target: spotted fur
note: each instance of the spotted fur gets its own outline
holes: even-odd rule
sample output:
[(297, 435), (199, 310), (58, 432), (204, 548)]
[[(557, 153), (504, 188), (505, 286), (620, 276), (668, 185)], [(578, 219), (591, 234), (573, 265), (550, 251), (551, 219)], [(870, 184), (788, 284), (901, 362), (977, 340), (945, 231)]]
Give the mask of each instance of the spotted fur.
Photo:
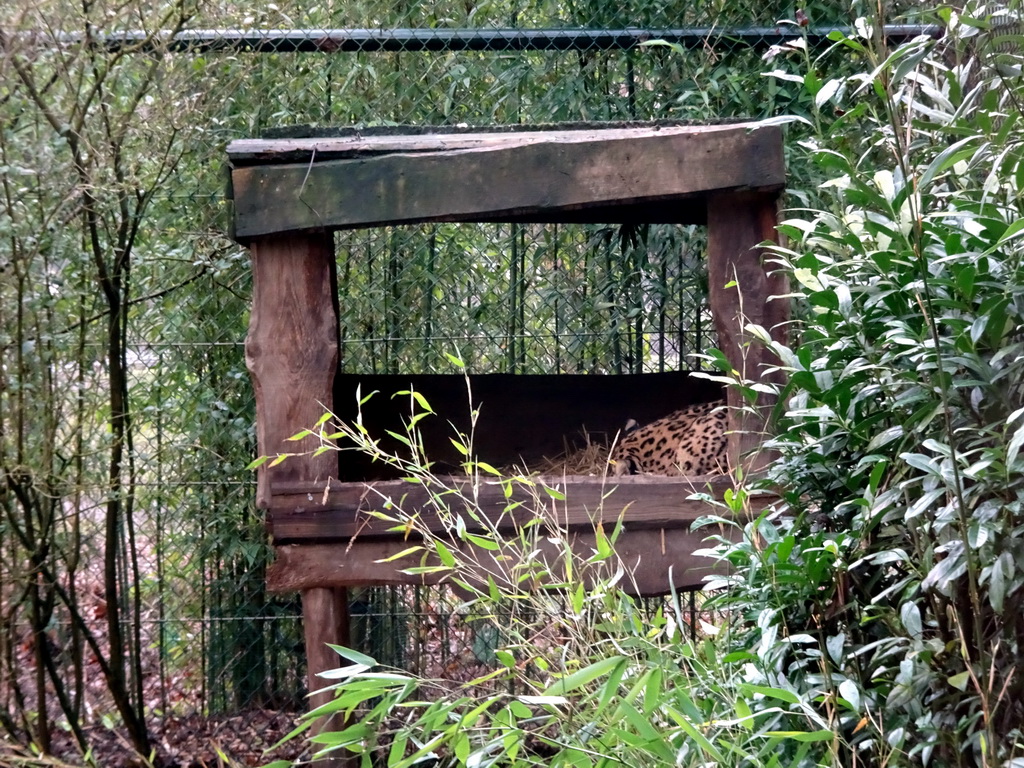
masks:
[(723, 474), (727, 469), (727, 411), (722, 400), (685, 407), (642, 427), (628, 427), (613, 450), (611, 461), (614, 474), (696, 475)]

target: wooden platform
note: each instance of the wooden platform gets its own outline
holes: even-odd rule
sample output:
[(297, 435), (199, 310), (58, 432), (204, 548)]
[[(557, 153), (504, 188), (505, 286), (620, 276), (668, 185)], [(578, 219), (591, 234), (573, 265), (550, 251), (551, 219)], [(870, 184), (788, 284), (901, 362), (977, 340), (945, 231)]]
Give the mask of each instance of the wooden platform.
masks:
[[(260, 468), (257, 503), (266, 510), (278, 557), (267, 577), (272, 590), (301, 589), (311, 690), (320, 684), (314, 673), (337, 663), (326, 644), (347, 642), (346, 585), (409, 582), (409, 577), (384, 560), (409, 545), (402, 534), (385, 531), (365, 514), (375, 499), (405, 490), (384, 481), (366, 486), (362, 468), (340, 466), (337, 452), (312, 455), (316, 439), (290, 443), (286, 438), (314, 424), (326, 409), (346, 409), (343, 380), (338, 374), (339, 307), (333, 230), (426, 222), (629, 222), (707, 224), (709, 299), (720, 349), (733, 368), (748, 378), (778, 379), (778, 373), (764, 373), (777, 363), (746, 329), (754, 323), (784, 341), (788, 305), (786, 279), (763, 263), (760, 244), (775, 237), (778, 201), (786, 179), (780, 128), (753, 123), (709, 126), (660, 126), (467, 133), (437, 131), (404, 136), (362, 136), (236, 141), (229, 145), (234, 236), (250, 248), (253, 268), (253, 306), (245, 352), (256, 395), (258, 454), (310, 451), (307, 456)], [(693, 555), (705, 536), (689, 530), (693, 520), (711, 509), (685, 499), (701, 479), (626, 479), (614, 491), (600, 478), (558, 479), (567, 499), (550, 504), (551, 525), (568, 532), (582, 555), (595, 546), (594, 519), (607, 521), (626, 509), (618, 553), (634, 574), (637, 594), (655, 594), (700, 585), (708, 562)], [(739, 393), (729, 390), (729, 459), (733, 466), (757, 467), (763, 460), (758, 441), (771, 400), (763, 395), (754, 408), (740, 408)], [(493, 432), (508, 452), (536, 443), (535, 435), (520, 422)], [(694, 402), (666, 378), (662, 402)], [(484, 505), (503, 511), (493, 488), (482, 488)], [(430, 507), (413, 491), (406, 503), (428, 514)], [(614, 426), (622, 415), (594, 406)], [(711, 481), (715, 495), (727, 492), (726, 480)], [(636, 397), (634, 406), (647, 407), (650, 397)], [(323, 703), (330, 694), (318, 694), (311, 703)], [(438, 516), (428, 524), (446, 528)]]
[[(420, 541), (420, 536), (394, 532), (395, 524), (367, 513), (375, 510), (394, 517), (416, 514), (419, 525), (443, 540), (452, 551), (468, 546), (453, 533), (457, 516), (468, 532), (506, 533), (514, 540), (527, 523), (544, 520), (533, 536), (540, 549), (554, 550), (544, 537), (556, 531), (570, 539), (577, 555), (584, 559), (596, 552), (596, 526), (609, 535), (621, 519), (624, 528), (615, 552), (628, 575), (622, 586), (628, 592), (641, 595), (665, 594), (671, 589), (700, 589), (706, 576), (722, 573), (720, 564), (694, 552), (707, 546), (706, 537), (715, 534), (732, 537), (738, 532), (730, 526), (713, 526), (692, 531), (693, 522), (715, 511), (704, 501), (687, 498), (698, 491), (720, 497), (730, 485), (728, 478), (578, 477), (540, 477), (535, 480), (565, 495), (565, 501), (549, 497), (543, 489), (517, 485), (510, 499), (500, 486), (483, 477), (474, 490), (466, 477), (442, 477), (444, 485), (478, 501), (468, 512), (453, 494), (444, 498), (450, 503), (440, 506), (431, 502), (426, 488), (398, 480), (369, 483), (298, 483), (275, 488), (267, 521), (277, 547), (277, 559), (268, 572), (268, 588), (272, 591), (290, 591), (322, 586), (341, 587), (371, 584), (443, 584), (448, 574), (407, 574), (400, 571), (411, 566), (439, 564), (435, 557), (421, 563), (420, 553), (402, 560), (387, 561)], [(484, 515), (487, 525), (473, 519), (474, 514)], [(494, 561), (495, 572), (506, 567)]]

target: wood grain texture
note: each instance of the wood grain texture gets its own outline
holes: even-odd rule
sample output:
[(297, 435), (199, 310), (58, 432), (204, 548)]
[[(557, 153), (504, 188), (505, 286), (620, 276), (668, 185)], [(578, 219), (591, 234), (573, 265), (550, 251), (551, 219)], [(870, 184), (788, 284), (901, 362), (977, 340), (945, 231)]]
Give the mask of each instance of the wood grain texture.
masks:
[[(304, 428), (312, 427), (333, 402), (333, 386), (338, 357), (337, 292), (332, 238), (324, 234), (264, 237), (250, 243), (253, 277), (253, 306), (246, 343), (246, 363), (251, 375), (256, 400), (258, 456), (312, 451), (318, 444), (312, 437), (295, 443), (286, 439)], [(337, 455), (329, 451), (317, 458), (295, 457), (273, 467), (265, 465), (258, 470), (257, 504), (262, 507), (269, 505), (269, 485), (271, 481), (324, 479), (337, 476)]]
[(297, 163), (335, 159), (347, 159), (399, 153), (405, 154), (430, 153), (466, 150), (511, 148), (546, 142), (564, 144), (613, 140), (641, 141), (656, 136), (707, 134), (751, 129), (755, 123), (738, 123), (707, 125), (658, 125), (559, 129), (557, 125), (545, 130), (514, 130), (467, 132), (446, 132), (442, 129), (432, 132), (397, 133), (386, 135), (356, 135), (329, 137), (250, 139), (235, 139), (228, 144), (226, 152), (233, 166)]
[[(713, 511), (705, 501), (686, 498), (697, 491), (720, 498), (733, 483), (728, 477), (682, 478), (639, 476), (605, 479), (593, 477), (542, 478), (548, 485), (566, 495), (564, 501), (550, 499), (544, 490), (516, 486), (508, 499), (500, 486), (485, 482), (474, 490), (464, 478), (445, 478), (445, 487), (460, 489), (460, 494), (477, 498), (477, 506), (498, 531), (514, 531), (534, 516), (520, 509), (506, 510), (511, 501), (544, 508), (554, 524), (571, 529), (591, 529), (596, 520), (612, 525), (623, 511), (628, 530), (659, 529), (686, 529), (698, 518)], [(367, 514), (375, 510), (394, 518), (399, 516), (390, 507), (402, 510), (406, 515), (417, 514), (422, 524), (439, 533), (451, 525), (452, 514), (462, 514), (470, 531), (484, 528), (465, 514), (458, 495), (450, 494), (433, 498), (442, 488), (430, 490), (400, 480), (368, 483), (276, 483), (267, 515), (267, 526), (276, 544), (402, 537), (391, 531), (395, 524)]]
[[(312, 584), (302, 587), (303, 627), (307, 667), (307, 685), (310, 692), (310, 710), (333, 700), (334, 691), (316, 692), (334, 682), (317, 676), (316, 672), (334, 669), (347, 664), (327, 643), (349, 646), (349, 611), (348, 590), (337, 585)], [(313, 761), (314, 768), (356, 768), (358, 761), (343, 755)], [(323, 718), (314, 725), (315, 732), (340, 731), (346, 726), (344, 715), (339, 713), (329, 718)]]
[[(402, 569), (420, 565), (438, 565), (436, 560), (418, 553), (387, 563), (381, 561), (405, 550), (416, 543), (397, 538), (376, 540), (357, 539), (348, 545), (330, 544), (296, 544), (277, 547), (275, 560), (266, 573), (268, 589), (273, 592), (304, 590), (314, 585), (331, 587), (402, 584), (411, 585), (446, 583), (447, 575), (440, 573), (426, 575), (402, 573)], [(713, 533), (729, 537), (739, 534), (732, 527), (694, 532), (684, 529), (631, 531), (622, 535), (616, 545), (617, 562), (608, 562), (592, 568), (602, 568), (605, 576), (613, 572), (620, 561), (627, 575), (620, 583), (625, 592), (638, 596), (655, 596), (669, 593), (672, 589), (685, 590), (701, 588), (709, 576), (726, 573), (724, 565), (694, 552), (707, 545), (705, 538)], [(498, 562), (486, 551), (477, 549), (473, 555), (480, 563), (474, 570), (481, 578), (471, 580), (482, 586), (486, 583), (483, 574), (490, 573), (498, 578), (507, 573), (508, 562)], [(587, 558), (597, 549), (593, 530), (571, 533), (572, 549), (578, 557)], [(557, 548), (549, 541), (542, 539), (537, 542), (537, 548), (555, 572), (560, 572), (554, 565), (560, 562)], [(448, 540), (450, 550), (467, 552), (466, 544)], [(591, 582), (595, 572), (582, 569), (584, 581)]]
[[(346, 228), (433, 221), (562, 220), (581, 210), (596, 209), (594, 216), (612, 223), (620, 213), (672, 199), (680, 220), (688, 215), (679, 200), (728, 190), (780, 189), (785, 181), (781, 136), (777, 126), (753, 130), (747, 125), (654, 130), (542, 132), (531, 134), (484, 134), (470, 147), (467, 136), (444, 137), (432, 151), (399, 152), (344, 159), (321, 159), (339, 155), (328, 148), (351, 139), (324, 140), (315, 146), (306, 162), (236, 167), (232, 173), (235, 236), (243, 240), (275, 232)], [(426, 137), (409, 137), (421, 143)]]
[[(257, 239), (250, 244), (253, 274), (253, 305), (246, 345), (246, 360), (256, 395), (258, 452), (262, 455), (310, 451), (318, 445), (315, 439), (292, 442), (286, 439), (306, 427), (312, 427), (326, 409), (331, 407), (338, 355), (337, 291), (332, 237), (323, 233), (284, 237), (276, 236)], [(347, 590), (314, 585), (302, 592), (308, 687), (312, 692), (324, 684), (315, 674), (339, 665), (337, 656), (326, 645), (348, 643)], [(276, 466), (265, 465), (258, 470), (257, 504), (269, 505), (271, 485), (276, 482), (324, 482), (337, 476), (338, 458), (332, 451), (318, 457), (296, 456)], [(341, 727), (341, 720), (317, 722), (317, 731)], [(340, 768), (345, 762), (331, 759), (317, 762), (320, 768)], [(313, 707), (328, 700), (330, 694), (312, 697)]]
[[(302, 586), (303, 596), (303, 626), (309, 670), (325, 670), (337, 668), (346, 664), (337, 653), (327, 646), (328, 642), (337, 643), (339, 638), (347, 637), (349, 633), (349, 620), (347, 590), (337, 588), (341, 585), (308, 583)], [(312, 693), (331, 683), (311, 673), (308, 680), (309, 689)], [(332, 693), (318, 694), (314, 693), (311, 700), (313, 708), (332, 699)]]
[[(748, 324), (760, 325), (776, 340), (786, 342), (789, 316), (789, 299), (780, 298), (789, 292), (786, 275), (766, 264), (764, 251), (756, 246), (761, 242), (776, 239), (778, 194), (747, 194), (712, 195), (708, 203), (708, 271), (710, 304), (718, 337), (718, 347), (745, 379), (781, 383), (781, 372), (768, 372), (769, 367), (778, 363), (777, 359), (745, 329)], [(729, 452), (731, 465), (738, 466), (741, 459), (747, 471), (759, 470), (771, 459), (770, 454), (759, 449), (765, 434), (766, 419), (775, 399), (762, 393), (753, 409), (745, 409), (740, 393), (730, 387), (728, 393), (731, 427)]]

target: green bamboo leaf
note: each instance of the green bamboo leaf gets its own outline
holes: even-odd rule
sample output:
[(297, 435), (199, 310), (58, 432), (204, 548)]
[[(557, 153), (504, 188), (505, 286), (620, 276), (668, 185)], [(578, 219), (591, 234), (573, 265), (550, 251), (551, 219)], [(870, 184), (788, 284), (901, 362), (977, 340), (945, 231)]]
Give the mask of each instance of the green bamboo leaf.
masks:
[(604, 532), (603, 525), (599, 523), (595, 527), (595, 541), (597, 550), (596, 555), (592, 560), (597, 561), (605, 560), (614, 553), (608, 538)]
[(329, 643), (328, 646), (342, 657), (357, 664), (362, 664), (371, 667), (376, 666), (378, 662), (372, 657), (344, 646)]
[(507, 651), (498, 649), (494, 652), (496, 658), (501, 664), (507, 668), (512, 669), (516, 668), (516, 661), (514, 656)]
[(628, 660), (624, 658), (612, 670), (600, 691), (597, 707), (595, 711), (595, 717), (607, 707), (617, 696), (622, 679), (628, 667)]
[(737, 699), (735, 703), (735, 708), (740, 725), (747, 730), (753, 730), (753, 715), (749, 706), (745, 700), (741, 699)]
[(524, 703), (541, 706), (563, 706), (569, 703), (565, 697), (559, 696), (535, 695), (522, 695), (517, 698)]
[(577, 584), (577, 585), (571, 596), (571, 602), (573, 613), (577, 615), (581, 614), (585, 598), (585, 585), (581, 582)]
[(399, 442), (410, 448), (413, 446), (409, 439), (405, 436), (391, 430), (385, 430), (386, 434), (387, 434)]
[(1024, 229), (1024, 217), (1012, 223), (1002, 234), (992, 248), (998, 248), (1010, 240), (1020, 235)]
[(471, 744), (469, 739), (465, 732), (461, 731), (456, 734), (452, 747), (457, 760), (464, 765), (468, 759), (471, 752)]
[(438, 565), (434, 566), (415, 566), (401, 569), (402, 573), (413, 575), (418, 575), (439, 573), (451, 571), (451, 567), (442, 565)]
[(433, 414), (433, 412), (426, 412), (422, 411), (417, 413), (413, 414), (409, 421), (408, 425), (410, 429), (416, 426), (418, 422), (427, 417)]
[(500, 544), (492, 539), (471, 533), (465, 532), (462, 538), (472, 544), (488, 551), (498, 551), (500, 548)]
[(765, 731), (763, 735), (771, 737), (786, 739), (802, 742), (814, 742), (829, 741), (837, 738), (837, 734), (830, 730), (822, 730), (810, 732), (796, 731), (783, 731)]
[(494, 476), (501, 477), (501, 473), (489, 463), (481, 461), (476, 461), (476, 467), (485, 472)]
[(333, 679), (337, 680), (350, 678), (355, 676), (370, 669), (373, 665), (361, 664), (346, 665), (348, 666), (323, 671), (315, 674), (324, 679)]
[(685, 50), (679, 43), (671, 42), (661, 39), (656, 39), (639, 42), (639, 47), (665, 47), (670, 49), (679, 55), (685, 55)]
[(399, 731), (395, 736), (389, 751), (388, 765), (393, 765), (403, 758), (408, 744), (408, 737)]
[(543, 695), (563, 695), (589, 683), (614, 669), (626, 657), (615, 655), (600, 660), (560, 679), (544, 691)]
[(403, 550), (386, 558), (375, 560), (376, 563), (384, 563), (391, 562), (417, 552), (423, 551), (423, 546), (414, 546)]
[(707, 754), (717, 763), (724, 764), (726, 761), (723, 753), (718, 750), (710, 740), (681, 713), (670, 706), (666, 706), (665, 711), (680, 728)]
[(759, 694), (764, 696), (770, 698), (793, 704), (798, 704), (800, 700), (799, 696), (794, 692), (788, 690), (759, 685), (744, 683), (740, 683), (738, 686), (740, 690), (749, 695)]
[(454, 567), (456, 563), (456, 559), (447, 546), (441, 540), (434, 540), (434, 546), (438, 556), (442, 564), (448, 567)]
[(849, 705), (854, 712), (860, 712), (861, 708), (861, 695), (860, 690), (856, 684), (851, 680), (847, 679), (842, 681), (839, 686), (839, 691), (840, 695)]
[(970, 671), (964, 671), (949, 677), (947, 681), (950, 685), (961, 691), (965, 691), (970, 678)]
[(660, 705), (662, 697), (662, 690), (661, 689), (664, 673), (662, 669), (656, 667), (651, 670), (652, 673), (645, 687), (643, 699), (643, 713), (646, 717), (650, 718)]
[(254, 470), (258, 468), (268, 461), (270, 457), (265, 455), (257, 458), (251, 462), (246, 466), (246, 470)]
[(975, 149), (969, 145), (979, 140), (978, 136), (972, 135), (955, 142), (937, 155), (928, 166), (917, 182), (918, 191), (924, 191), (936, 176), (952, 167), (957, 162), (967, 158), (974, 154)]

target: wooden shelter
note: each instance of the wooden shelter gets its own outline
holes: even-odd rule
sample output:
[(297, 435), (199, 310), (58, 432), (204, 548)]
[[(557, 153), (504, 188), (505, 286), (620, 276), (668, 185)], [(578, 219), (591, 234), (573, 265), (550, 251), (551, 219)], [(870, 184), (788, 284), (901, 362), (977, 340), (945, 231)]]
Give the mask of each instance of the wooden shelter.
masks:
[[(748, 342), (739, 317), (780, 334), (787, 316), (786, 302), (768, 300), (786, 293), (784, 279), (767, 271), (757, 244), (774, 237), (778, 199), (785, 181), (780, 128), (734, 124), (709, 126), (642, 126), (592, 129), (466, 132), (234, 141), (230, 146), (234, 236), (251, 250), (254, 288), (246, 356), (256, 393), (259, 454), (268, 455), (314, 448), (285, 439), (311, 425), (329, 408), (344, 416), (351, 411), (357, 383), (366, 391), (417, 387), (445, 417), (466, 405), (461, 376), (374, 377), (339, 374), (338, 294), (332, 231), (421, 222), (639, 222), (707, 225), (710, 301), (720, 346), (735, 368), (752, 377), (762, 369), (763, 348)], [(277, 555), (267, 578), (272, 591), (301, 590), (310, 675), (338, 663), (324, 643), (345, 643), (347, 621), (346, 586), (423, 581), (381, 561), (409, 544), (362, 514), (375, 496), (366, 492), (364, 466), (339, 464), (339, 453), (329, 452), (259, 469), (258, 505), (265, 510)], [(706, 383), (688, 383), (679, 373), (638, 376), (480, 376), (473, 388), (496, 416), (478, 426), (483, 449), (512, 456), (539, 442), (542, 425), (557, 436), (583, 413), (621, 427), (608, 403), (632, 401), (638, 418), (652, 418), (709, 395)], [(562, 518), (584, 548), (594, 541), (592, 512), (612, 484), (616, 511), (630, 504), (619, 551), (626, 561), (638, 560), (637, 591), (646, 594), (666, 593), (670, 566), (676, 587), (699, 587), (708, 561), (692, 557), (702, 538), (690, 532), (690, 523), (708, 509), (685, 499), (695, 484), (692, 478), (625, 477), (612, 483), (596, 477), (571, 477), (559, 482), (567, 497)], [(756, 466), (760, 415), (731, 410), (730, 459)], [(729, 479), (715, 478), (711, 485), (721, 493)], [(376, 487), (387, 491), (389, 480), (376, 480)]]

